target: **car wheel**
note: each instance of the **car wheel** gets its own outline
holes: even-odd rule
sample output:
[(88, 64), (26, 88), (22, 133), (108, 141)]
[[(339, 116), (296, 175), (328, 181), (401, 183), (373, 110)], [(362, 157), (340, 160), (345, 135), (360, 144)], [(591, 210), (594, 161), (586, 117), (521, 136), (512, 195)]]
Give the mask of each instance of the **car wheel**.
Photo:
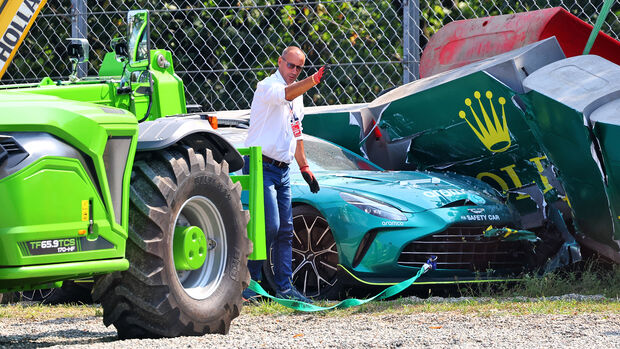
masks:
[[(292, 281), (296, 288), (307, 297), (318, 299), (335, 299), (339, 298), (342, 288), (337, 271), (337, 266), (339, 262), (337, 246), (331, 229), (327, 221), (315, 208), (305, 205), (293, 207), (293, 218), (294, 234), (292, 244)], [(265, 273), (270, 288), (275, 289), (275, 284), (273, 280), (273, 263), (271, 263), (271, 253), (269, 253)]]
[(54, 293), (57, 293), (57, 289), (53, 288), (51, 289), (40, 289), (16, 292), (14, 296), (21, 301), (36, 302), (43, 302), (54, 295)]
[(13, 302), (14, 302), (14, 294), (12, 293), (0, 293), (0, 304), (7, 304)]
[(17, 292), (13, 298), (22, 301), (38, 302), (45, 304), (63, 304), (74, 303), (91, 304), (92, 300), (90, 293), (93, 284), (89, 282), (77, 283), (73, 281), (65, 281), (61, 288), (39, 289), (27, 291), (23, 291)]

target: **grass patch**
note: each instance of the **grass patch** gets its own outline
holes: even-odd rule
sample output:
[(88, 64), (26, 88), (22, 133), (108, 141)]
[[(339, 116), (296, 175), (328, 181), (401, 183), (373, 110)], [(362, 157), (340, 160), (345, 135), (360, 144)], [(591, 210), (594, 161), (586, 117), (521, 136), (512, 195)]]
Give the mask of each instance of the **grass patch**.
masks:
[[(243, 307), (243, 313), (252, 316), (301, 316), (328, 317), (344, 317), (359, 314), (379, 315), (394, 314), (443, 313), (483, 316), (510, 315), (517, 316), (538, 314), (575, 315), (583, 313), (620, 314), (620, 266), (604, 264), (594, 261), (586, 261), (568, 270), (562, 270), (541, 276), (526, 275), (522, 281), (505, 283), (456, 284), (452, 292), (446, 295), (453, 298), (441, 298), (435, 297), (427, 299), (406, 296), (392, 300), (372, 302), (353, 308), (311, 313), (298, 312), (271, 301), (263, 301), (256, 305), (251, 305)], [(103, 317), (102, 307), (95, 305), (45, 305), (29, 303), (0, 305), (0, 319), (33, 320), (45, 320), (62, 318)], [(549, 298), (568, 294), (591, 295), (601, 295), (605, 297), (582, 300)], [(330, 306), (336, 302), (319, 301), (315, 303), (320, 306)], [(430, 292), (425, 296), (433, 296), (435, 292)]]
[(458, 295), (475, 297), (479, 296), (494, 297), (544, 297), (559, 296), (569, 294), (592, 295), (602, 295), (611, 299), (620, 299), (620, 265), (602, 263), (596, 260), (590, 260), (574, 265), (569, 269), (556, 271), (542, 275), (528, 274), (520, 281), (508, 283), (487, 283), (458, 285)]
[[(404, 315), (424, 313), (444, 313), (486, 317), (493, 316), (519, 316), (539, 314), (574, 315), (585, 313), (620, 314), (620, 300), (587, 301), (563, 300), (548, 300), (528, 301), (508, 299), (489, 299), (477, 300), (467, 299), (450, 301), (422, 300), (416, 297), (406, 297), (389, 301), (371, 302), (358, 307), (324, 312), (307, 313), (294, 311), (277, 303), (267, 301), (254, 305), (244, 306), (242, 313), (252, 316), (299, 316), (328, 317), (344, 317), (362, 314), (374, 316), (391, 315)], [(73, 318), (102, 317), (102, 308), (97, 305), (53, 305), (25, 304), (0, 305), (0, 320), (7, 319), (18, 321), (40, 321), (64, 318)], [(334, 303), (318, 301), (318, 305), (326, 306)]]
[(97, 305), (79, 305), (75, 304), (49, 305), (21, 303), (16, 304), (0, 305), (0, 319), (31, 320), (47, 320), (63, 318), (74, 318), (98, 316), (102, 317), (103, 313), (101, 307)]
[[(415, 297), (405, 297), (394, 300), (368, 303), (354, 308), (313, 313), (317, 316), (343, 316), (360, 313), (384, 314), (389, 313), (405, 314), (427, 312), (452, 312), (482, 316), (489, 316), (494, 314), (517, 315), (540, 314), (565, 314), (569, 315), (583, 313), (620, 313), (620, 266), (602, 263), (596, 260), (589, 260), (573, 266), (569, 269), (561, 270), (543, 275), (525, 275), (521, 281), (511, 282), (456, 284), (451, 291), (446, 292), (446, 287), (442, 285), (440, 294), (451, 297), (444, 299), (433, 298), (425, 300)], [(295, 311), (274, 302), (264, 301), (258, 304), (244, 307), (244, 313), (257, 316), (274, 315), (309, 314)], [(548, 299), (569, 294), (590, 295), (600, 295), (605, 297), (584, 300), (566, 299)], [(336, 302), (316, 302), (320, 306), (330, 306)], [(429, 289), (428, 297), (437, 294), (433, 289)]]
[[(401, 315), (424, 313), (448, 313), (477, 316), (506, 315), (519, 316), (536, 314), (575, 315), (583, 313), (608, 313), (620, 314), (620, 301), (607, 299), (599, 301), (553, 300), (542, 299), (534, 301), (529, 300), (499, 299), (487, 299), (480, 301), (468, 299), (452, 301), (422, 300), (418, 298), (407, 297), (389, 301), (371, 302), (358, 307), (324, 312), (308, 313), (295, 311), (274, 302), (263, 301), (257, 305), (251, 305), (243, 308), (243, 313), (255, 316), (279, 316), (294, 315), (305, 316), (310, 315), (320, 317), (344, 317), (357, 314), (378, 315), (396, 314)], [(325, 306), (331, 303), (322, 302), (318, 304)]]

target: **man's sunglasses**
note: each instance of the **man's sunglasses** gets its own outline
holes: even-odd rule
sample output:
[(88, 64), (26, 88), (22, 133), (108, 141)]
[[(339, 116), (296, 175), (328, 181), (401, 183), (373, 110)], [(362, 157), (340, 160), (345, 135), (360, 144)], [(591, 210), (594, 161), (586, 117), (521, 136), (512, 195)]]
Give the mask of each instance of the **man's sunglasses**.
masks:
[(284, 60), (286, 62), (288, 70), (289, 69), (293, 69), (294, 67), (297, 71), (301, 71), (303, 68), (303, 66), (296, 65), (288, 62), (287, 60), (282, 57), (281, 56), (282, 60)]

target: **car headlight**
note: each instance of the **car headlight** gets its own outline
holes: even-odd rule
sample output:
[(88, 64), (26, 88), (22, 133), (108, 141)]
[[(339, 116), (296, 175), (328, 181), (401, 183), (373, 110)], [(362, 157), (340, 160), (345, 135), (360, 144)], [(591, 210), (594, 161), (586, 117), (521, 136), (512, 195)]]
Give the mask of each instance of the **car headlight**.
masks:
[(401, 211), (394, 207), (385, 203), (369, 198), (359, 195), (350, 194), (350, 193), (341, 192), (340, 195), (344, 201), (360, 209), (369, 214), (386, 219), (400, 221), (406, 221), (407, 219)]

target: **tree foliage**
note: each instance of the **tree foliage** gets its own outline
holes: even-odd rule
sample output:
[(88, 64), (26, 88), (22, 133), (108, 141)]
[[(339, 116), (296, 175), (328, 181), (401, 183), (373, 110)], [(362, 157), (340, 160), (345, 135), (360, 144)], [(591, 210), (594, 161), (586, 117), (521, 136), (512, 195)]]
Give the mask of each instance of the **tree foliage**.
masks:
[[(205, 110), (243, 109), (249, 107), (256, 83), (275, 71), (277, 59), (283, 48), (289, 45), (297, 45), (307, 53), (306, 67), (301, 77), (311, 74), (323, 64), (330, 64), (330, 69), (325, 82), (306, 94), (306, 105), (340, 104), (370, 102), (384, 90), (402, 84), (403, 62), (403, 8), (401, 0), (304, 1), (296, 0), (216, 0), (136, 1), (110, 0), (98, 1), (88, 0), (87, 37), (91, 45), (89, 75), (95, 75), (112, 38), (124, 35), (126, 30), (125, 19), (128, 10), (143, 8), (151, 10), (152, 47), (168, 49), (173, 52), (175, 68), (185, 83), (189, 103), (201, 104)], [(70, 67), (65, 56), (66, 38), (71, 37), (71, 0), (49, 0), (4, 78), (3, 82), (35, 81), (45, 76), (60, 78), (69, 74)], [(562, 6), (592, 24), (602, 4), (594, 6), (590, 0), (520, 0), (515, 2), (506, 0), (420, 0), (420, 48), (424, 47), (429, 37), (447, 23), (454, 20), (518, 12), (555, 6)], [(620, 5), (615, 4), (603, 30), (615, 37), (620, 33)]]

